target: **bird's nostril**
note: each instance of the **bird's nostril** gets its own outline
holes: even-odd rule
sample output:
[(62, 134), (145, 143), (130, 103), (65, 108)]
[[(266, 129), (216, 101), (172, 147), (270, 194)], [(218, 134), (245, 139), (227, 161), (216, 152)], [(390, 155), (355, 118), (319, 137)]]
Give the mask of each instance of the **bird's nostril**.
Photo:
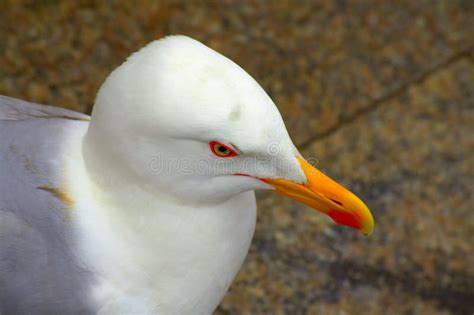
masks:
[(341, 206), (343, 206), (343, 203), (337, 200), (330, 198), (329, 197), (330, 200), (337, 204)]

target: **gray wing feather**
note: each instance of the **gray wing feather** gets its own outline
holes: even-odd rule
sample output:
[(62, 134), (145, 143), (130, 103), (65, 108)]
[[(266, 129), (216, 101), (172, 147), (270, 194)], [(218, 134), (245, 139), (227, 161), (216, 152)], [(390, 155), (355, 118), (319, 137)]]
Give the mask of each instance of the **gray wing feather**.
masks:
[(57, 107), (33, 103), (9, 97), (0, 95), (0, 120), (22, 120), (34, 118), (58, 118), (89, 121), (90, 117), (86, 115), (73, 111)]
[(67, 206), (47, 189), (60, 186), (62, 155), (61, 144), (68, 140), (64, 138), (68, 128), (87, 128), (88, 122), (84, 121), (88, 116), (57, 108), (30, 103), (6, 97), (0, 97), (0, 314), (88, 314), (93, 312), (86, 297), (92, 274), (80, 264), (74, 252), (73, 231), (67, 220)]

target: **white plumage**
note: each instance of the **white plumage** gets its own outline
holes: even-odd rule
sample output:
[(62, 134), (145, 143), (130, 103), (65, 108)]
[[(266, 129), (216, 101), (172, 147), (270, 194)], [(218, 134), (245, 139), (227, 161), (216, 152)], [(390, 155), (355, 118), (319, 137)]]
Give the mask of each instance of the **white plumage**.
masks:
[[(71, 264), (77, 289), (73, 305), (64, 299), (51, 306), (55, 295), (32, 300), (28, 310), (86, 310), (102, 314), (210, 314), (218, 305), (246, 256), (254, 231), (256, 215), (254, 189), (272, 189), (308, 204), (329, 215), (336, 221), (371, 233), (374, 222), (367, 208), (359, 199), (310, 166), (300, 155), (290, 139), (278, 110), (263, 89), (238, 65), (195, 40), (182, 36), (172, 36), (151, 43), (130, 57), (107, 78), (98, 93), (90, 123), (68, 113), (54, 117), (54, 110), (38, 107), (46, 117), (60, 120), (58, 129), (63, 133), (53, 155), (42, 154), (39, 159), (54, 171), (40, 176), (54, 187), (38, 186), (30, 173), (26, 173), (27, 188), (46, 198), (37, 211), (57, 216), (61, 207), (67, 211), (69, 220), (61, 224), (60, 232), (41, 230), (42, 235), (58, 235), (72, 244), (55, 252), (55, 259), (70, 251), (74, 258), (62, 264)], [(33, 121), (49, 134), (53, 132), (34, 114), (33, 105), (21, 105), (19, 101), (11, 107), (16, 111), (15, 127), (6, 123), (11, 112), (0, 110), (0, 127), (15, 133), (28, 121)], [(21, 217), (23, 212), (12, 209), (16, 199), (8, 196), (8, 185), (0, 187), (0, 205), (8, 210), (8, 216)], [(23, 168), (21, 163), (12, 164), (8, 157), (12, 144), (20, 138), (12, 137), (0, 143), (0, 149), (10, 166), (4, 170), (16, 176), (15, 168)], [(13, 289), (6, 289), (16, 299), (2, 306), (1, 311), (16, 311), (29, 294), (17, 295)], [(237, 155), (226, 159), (212, 150), (214, 141), (224, 144)], [(45, 277), (58, 296), (61, 287), (58, 275)], [(63, 203), (52, 208), (46, 205), (55, 197)], [(27, 263), (22, 256), (9, 258), (15, 264)], [(21, 248), (16, 238), (8, 241)], [(30, 114), (20, 114), (24, 106)], [(33, 225), (30, 230), (40, 231)]]

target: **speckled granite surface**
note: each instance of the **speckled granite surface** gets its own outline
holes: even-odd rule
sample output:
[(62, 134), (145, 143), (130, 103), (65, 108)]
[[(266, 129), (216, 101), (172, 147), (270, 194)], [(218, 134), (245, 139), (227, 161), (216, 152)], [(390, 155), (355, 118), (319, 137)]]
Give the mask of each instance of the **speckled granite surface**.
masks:
[(86, 112), (90, 111), (96, 91), (105, 76), (130, 53), (153, 39), (172, 33), (186, 34), (204, 42), (233, 59), (251, 73), (270, 94), (281, 110), (291, 134), (306, 156), (319, 158), (319, 167), (357, 192), (373, 210), (377, 223), (374, 235), (368, 238), (333, 224), (320, 214), (270, 193), (259, 194), (259, 222), (249, 257), (216, 314), (472, 314), (474, 310), (474, 39), (474, 3), (470, 1), (312, 1), (305, 2), (263, 1), (183, 2), (125, 1), (4, 1), (0, 2), (0, 93), (33, 101), (53, 104)]

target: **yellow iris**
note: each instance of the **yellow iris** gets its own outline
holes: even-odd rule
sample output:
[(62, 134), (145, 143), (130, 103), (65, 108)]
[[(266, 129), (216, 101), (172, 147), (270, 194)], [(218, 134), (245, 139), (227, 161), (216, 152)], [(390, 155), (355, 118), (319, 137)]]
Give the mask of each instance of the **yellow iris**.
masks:
[(220, 144), (216, 143), (213, 145), (214, 151), (217, 155), (224, 157), (227, 156), (231, 153), (231, 150), (228, 148)]

